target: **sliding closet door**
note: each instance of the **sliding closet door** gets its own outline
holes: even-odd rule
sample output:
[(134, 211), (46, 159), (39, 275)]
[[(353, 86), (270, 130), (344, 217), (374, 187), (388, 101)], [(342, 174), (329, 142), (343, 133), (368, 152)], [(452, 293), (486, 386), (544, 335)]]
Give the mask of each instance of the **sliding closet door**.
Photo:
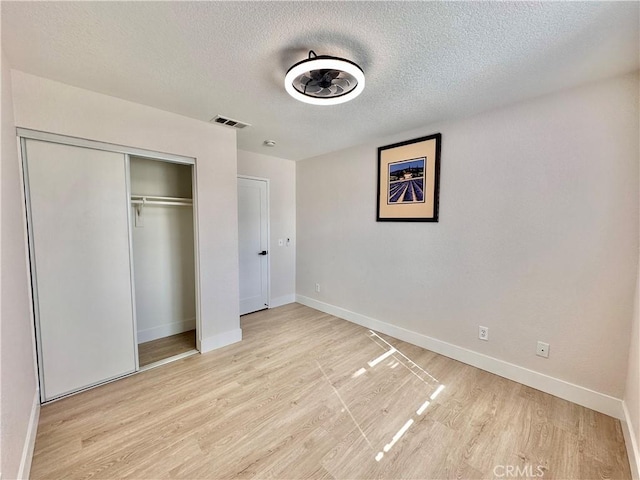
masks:
[(48, 400), (135, 371), (136, 360), (129, 248), (128, 211), (129, 206), (125, 156), (122, 154), (26, 139), (26, 160), (32, 262), (37, 320), (38, 344), (43, 399)]

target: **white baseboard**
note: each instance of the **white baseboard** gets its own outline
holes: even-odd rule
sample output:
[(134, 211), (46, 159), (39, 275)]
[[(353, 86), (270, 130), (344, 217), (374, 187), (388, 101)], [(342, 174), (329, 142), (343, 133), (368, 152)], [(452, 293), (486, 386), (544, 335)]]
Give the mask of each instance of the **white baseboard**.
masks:
[(434, 352), (542, 391), (613, 417), (623, 420), (624, 416), (621, 400), (617, 398), (601, 393), (492, 357), (409, 330), (326, 303), (301, 295), (296, 295), (297, 302), (315, 309), (344, 319), (370, 329), (375, 330)]
[(637, 435), (639, 432), (634, 432), (633, 424), (631, 421), (630, 415), (625, 400), (622, 403), (624, 415), (625, 418), (621, 421), (626, 447), (629, 460), (632, 477), (635, 480), (640, 480), (640, 447), (639, 443), (640, 439)]
[(286, 295), (274, 298), (270, 300), (269, 308), (274, 308), (296, 302), (296, 295), (294, 294), (288, 294), (290, 295)]
[(233, 330), (209, 337), (202, 339), (200, 345), (200, 352), (205, 353), (238, 342), (242, 340), (242, 331), (240, 328)]
[(154, 327), (149, 329), (141, 330), (137, 331), (137, 339), (138, 343), (143, 343), (165, 337), (185, 332), (196, 328), (196, 319), (195, 318), (187, 319), (181, 322), (175, 322)]
[(21, 480), (24, 479), (29, 480), (31, 466), (34, 450), (37, 432), (40, 410), (40, 393), (37, 388), (34, 395), (30, 417), (25, 440), (17, 478)]

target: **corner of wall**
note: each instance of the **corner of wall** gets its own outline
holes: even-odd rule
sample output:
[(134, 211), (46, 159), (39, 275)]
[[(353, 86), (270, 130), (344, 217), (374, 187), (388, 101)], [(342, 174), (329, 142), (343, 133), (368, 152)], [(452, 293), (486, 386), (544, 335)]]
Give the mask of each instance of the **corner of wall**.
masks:
[(40, 394), (39, 390), (36, 390), (32, 405), (31, 413), (27, 430), (27, 436), (24, 445), (17, 478), (20, 479), (29, 479), (37, 432), (38, 423), (40, 414)]
[(225, 332), (205, 338), (200, 341), (200, 352), (205, 353), (239, 342), (242, 340), (242, 328), (237, 329)]
[(292, 303), (296, 302), (296, 295), (294, 294), (287, 294), (289, 295), (284, 295), (279, 297), (273, 298), (270, 299), (269, 309), (270, 308), (274, 308), (286, 305)]
[(633, 480), (640, 480), (640, 446), (638, 443), (638, 432), (634, 432), (633, 424), (628, 407), (624, 400), (622, 403), (624, 417), (621, 421), (624, 438), (632, 476)]
[(2, 475), (6, 478), (28, 478), (39, 415), (39, 395), (36, 368), (32, 312), (26, 238), (26, 224), (20, 162), (15, 128), (14, 93), (11, 71), (3, 50), (0, 55), (1, 73), (1, 101), (2, 107), (1, 150), (2, 173), (1, 182), (2, 238), (1, 266), (2, 278), (2, 306), (1, 310), (2, 334), (1, 360), (2, 364), (1, 417)]

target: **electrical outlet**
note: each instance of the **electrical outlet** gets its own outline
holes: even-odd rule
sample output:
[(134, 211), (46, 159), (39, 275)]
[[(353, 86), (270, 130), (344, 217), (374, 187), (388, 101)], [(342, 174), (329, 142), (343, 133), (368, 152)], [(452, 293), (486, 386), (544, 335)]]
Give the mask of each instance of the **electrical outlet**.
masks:
[(489, 337), (489, 328), (484, 326), (479, 326), (479, 331), (478, 338), (485, 341), (488, 341)]
[(316, 293), (319, 293), (320, 291), (320, 284), (318, 283), (315, 284), (315, 289)]
[(548, 358), (550, 345), (549, 344), (544, 342), (538, 341), (537, 344), (536, 355), (546, 358)]

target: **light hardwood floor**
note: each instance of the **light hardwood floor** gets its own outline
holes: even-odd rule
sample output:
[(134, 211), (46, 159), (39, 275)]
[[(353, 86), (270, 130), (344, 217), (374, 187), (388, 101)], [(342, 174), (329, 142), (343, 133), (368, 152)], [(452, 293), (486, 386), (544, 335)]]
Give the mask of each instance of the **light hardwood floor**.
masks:
[(243, 342), (203, 355), (197, 355), (49, 404), (42, 408), (32, 468), (32, 479), (121, 478), (149, 479), (172, 478), (204, 479), (253, 478), (290, 479), (306, 478), (327, 479), (536, 478), (557, 479), (631, 478), (619, 421), (571, 403), (297, 304), (293, 304), (242, 317)]
[(138, 348), (139, 364), (141, 367), (179, 354), (187, 352), (196, 348), (195, 329), (182, 333), (139, 344)]

